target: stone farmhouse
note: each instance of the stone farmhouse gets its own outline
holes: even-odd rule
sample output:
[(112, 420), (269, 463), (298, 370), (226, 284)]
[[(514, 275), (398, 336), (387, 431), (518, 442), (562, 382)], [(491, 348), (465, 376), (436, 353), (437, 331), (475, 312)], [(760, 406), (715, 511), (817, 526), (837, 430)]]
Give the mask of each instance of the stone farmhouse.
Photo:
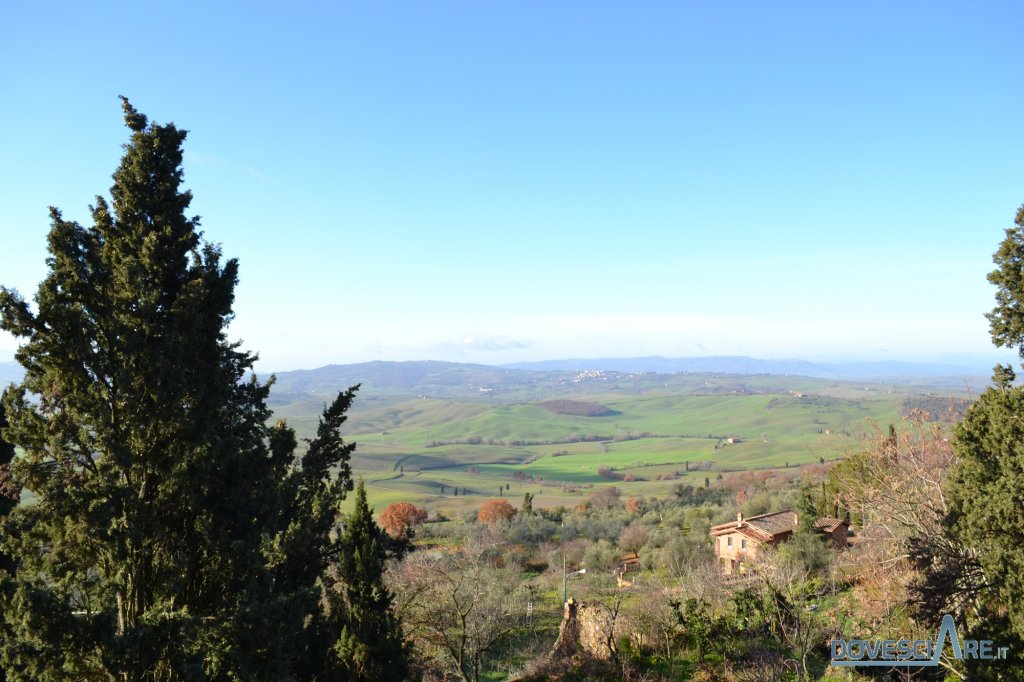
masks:
[[(765, 547), (775, 547), (788, 539), (798, 526), (798, 514), (790, 509), (782, 511), (744, 518), (742, 513), (738, 513), (736, 521), (718, 525), (712, 527), (709, 534), (715, 540), (715, 552), (722, 570), (727, 576), (744, 572), (744, 564), (755, 559), (759, 550)], [(843, 548), (847, 546), (849, 525), (846, 521), (830, 517), (823, 517), (816, 520), (814, 526), (815, 530), (829, 536), (836, 548)]]

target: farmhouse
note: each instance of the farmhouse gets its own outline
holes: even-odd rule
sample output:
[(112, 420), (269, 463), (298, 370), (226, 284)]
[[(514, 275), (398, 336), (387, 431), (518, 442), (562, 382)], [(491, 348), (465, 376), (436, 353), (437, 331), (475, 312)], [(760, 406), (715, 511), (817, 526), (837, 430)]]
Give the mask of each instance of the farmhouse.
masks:
[[(709, 534), (715, 541), (715, 552), (724, 573), (730, 575), (744, 572), (743, 564), (756, 558), (758, 551), (764, 547), (774, 547), (789, 539), (798, 524), (798, 514), (790, 509), (746, 518), (739, 512), (736, 521), (711, 527)], [(828, 517), (823, 517), (816, 520), (814, 526), (815, 530), (831, 537), (834, 547), (846, 547), (849, 524), (844, 520)]]

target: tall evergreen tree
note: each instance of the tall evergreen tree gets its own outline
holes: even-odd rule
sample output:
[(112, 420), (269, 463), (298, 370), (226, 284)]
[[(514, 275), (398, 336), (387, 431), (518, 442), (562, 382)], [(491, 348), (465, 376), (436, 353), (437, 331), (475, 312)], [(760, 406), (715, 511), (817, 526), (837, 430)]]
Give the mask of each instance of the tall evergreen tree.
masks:
[(1024, 206), (1020, 206), (1016, 214), (1014, 227), (1007, 228), (1004, 238), (992, 259), (997, 268), (988, 274), (988, 281), (998, 288), (995, 295), (996, 305), (986, 316), (990, 323), (990, 331), (993, 343), (997, 346), (1016, 349), (1020, 355), (1024, 358)]
[(339, 560), (335, 598), (342, 601), (343, 625), (335, 648), (343, 669), (351, 680), (386, 682), (404, 680), (408, 671), (408, 652), (399, 623), (392, 611), (392, 596), (384, 584), (383, 577), (386, 566), (388, 540), (384, 532), (375, 522), (367, 502), (364, 484), (361, 479), (356, 489), (355, 508), (346, 519), (342, 542), (346, 550)]
[[(4, 431), (8, 425), (5, 408), (0, 403), (0, 523), (17, 506), (20, 495), (20, 491), (11, 474), (11, 463), (14, 457), (15, 451), (14, 445), (4, 439)], [(0, 571), (9, 566), (5, 561), (6, 555), (0, 552)]]
[(23, 341), (15, 357), (26, 368), (23, 382), (6, 390), (2, 401), (10, 423), (2, 434), (25, 451), (13, 464), (14, 479), (37, 497), (36, 503), (16, 508), (4, 522), (0, 548), (15, 565), (14, 578), (0, 594), (0, 662), (11, 679), (256, 680), (314, 679), (304, 667), (329, 632), (319, 611), (327, 565), (341, 548), (329, 537), (340, 502), (351, 485), (347, 462), (352, 446), (344, 444), (338, 432), (353, 392), (343, 393), (328, 409), (301, 465), (295, 463), (295, 435), (285, 424), (267, 427), (269, 386), (251, 377), (254, 357), (226, 338), (238, 272), (236, 260), (223, 261), (218, 247), (201, 241), (198, 218), (186, 216), (192, 194), (181, 190), (183, 129), (151, 123), (123, 99), (124, 117), (131, 134), (111, 189), (111, 202), (97, 196), (90, 228), (68, 220), (52, 208), (47, 276), (39, 287), (34, 312), (17, 292), (0, 287), (0, 326)]
[(49, 273), (38, 289), (35, 313), (15, 291), (0, 290), (0, 326), (25, 341), (15, 356), (25, 368), (24, 382), (3, 394), (11, 423), (6, 433), (26, 451), (14, 472), (39, 501), (14, 515), (11, 548), (19, 563), (14, 595), (4, 610), (16, 642), (3, 642), (3, 654), (24, 677), (46, 679), (117, 677), (127, 679), (215, 676), (247, 667), (236, 643), (247, 630), (258, 625), (239, 595), (261, 593), (269, 583), (260, 553), (260, 531), (268, 513), (255, 490), (270, 474), (262, 443), (267, 387), (243, 380), (254, 358), (226, 340), (223, 329), (230, 317), (238, 262), (222, 262), (218, 248), (200, 241), (197, 219), (185, 216), (192, 195), (180, 191), (182, 130), (151, 124), (124, 100), (125, 122), (133, 133), (111, 188), (112, 203), (98, 196), (89, 229), (51, 209)]
[[(20, 491), (11, 474), (11, 465), (15, 452), (14, 446), (3, 438), (4, 429), (8, 426), (5, 409), (0, 403), (0, 537), (5, 537), (4, 522), (6, 518), (17, 505), (20, 497)], [(12, 581), (15, 564), (12, 557), (5, 553), (4, 548), (0, 544), (0, 604), (4, 603), (11, 595)], [(4, 621), (0, 619), (0, 640), (11, 638), (11, 633)], [(5, 682), (7, 677), (4, 671), (4, 666), (0, 663), (0, 682)]]
[[(1024, 640), (1024, 522), (1020, 509), (1024, 503), (1024, 388), (1012, 386), (1015, 376), (1011, 366), (995, 366), (992, 386), (980, 395), (954, 431), (953, 446), (958, 459), (946, 486), (949, 502), (948, 537), (964, 549), (958, 553), (965, 561), (941, 561), (934, 558), (928, 563), (923, 591), (954, 607), (969, 631), (1008, 646), (1019, 664), (1019, 649)], [(1024, 357), (1024, 210), (1022, 206), (993, 259), (997, 267), (987, 278), (998, 287), (995, 308), (987, 315), (994, 345), (1015, 349)], [(969, 661), (968, 670), (972, 677), (985, 678)]]
[(282, 422), (276, 426), (270, 440), (272, 453), (288, 470), (278, 489), (279, 498), (273, 506), (281, 512), (269, 556), (275, 590), (280, 605), (287, 613), (277, 616), (292, 626), (290, 670), (300, 680), (337, 679), (338, 666), (333, 647), (341, 629), (344, 610), (331, 603), (330, 597), (339, 558), (346, 549), (342, 538), (336, 531), (336, 522), (342, 502), (352, 487), (349, 458), (356, 445), (343, 442), (340, 432), (358, 385), (340, 394), (331, 405), (326, 407), (318, 425), (316, 438), (307, 441), (307, 450), (299, 467), (294, 465), (295, 434)]

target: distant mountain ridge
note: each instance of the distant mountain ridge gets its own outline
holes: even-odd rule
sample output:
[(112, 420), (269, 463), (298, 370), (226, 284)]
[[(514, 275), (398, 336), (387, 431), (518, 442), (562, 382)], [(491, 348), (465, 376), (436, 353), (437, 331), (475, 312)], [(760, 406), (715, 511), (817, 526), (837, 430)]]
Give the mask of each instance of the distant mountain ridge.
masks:
[(451, 389), (476, 390), (485, 386), (505, 384), (527, 384), (540, 372), (519, 370), (488, 365), (434, 361), (375, 361), (344, 365), (329, 365), (315, 369), (276, 372), (275, 392), (326, 394), (351, 385), (362, 384), (379, 392), (401, 391), (405, 389), (418, 388), (427, 393), (441, 392), (448, 393)]
[(926, 377), (973, 377), (986, 376), (989, 372), (981, 368), (947, 364), (886, 361), (825, 364), (796, 359), (771, 360), (739, 356), (672, 358), (652, 356), (632, 358), (571, 359), (503, 364), (506, 368), (534, 371), (593, 371), (677, 373), (684, 372), (701, 372), (754, 375), (759, 374), (804, 376), (814, 378), (845, 380), (857, 380)]
[[(629, 374), (656, 373), (661, 374), (704, 373), (726, 375), (758, 375), (795, 376), (819, 379), (855, 381), (930, 379), (966, 377), (987, 383), (989, 373), (986, 369), (949, 364), (882, 361), (832, 364), (817, 363), (796, 359), (769, 360), (740, 356), (676, 358), (653, 357), (573, 359), (515, 363), (500, 366), (439, 361), (382, 361), (324, 366), (314, 369), (277, 372), (274, 394), (291, 393), (326, 395), (357, 383), (378, 393), (407, 393), (411, 388), (432, 395), (472, 394), (500, 387), (524, 387), (563, 380), (565, 373), (595, 371)], [(24, 371), (17, 362), (0, 362), (0, 388), (21, 379)], [(258, 372), (261, 378), (267, 379), (269, 372)]]

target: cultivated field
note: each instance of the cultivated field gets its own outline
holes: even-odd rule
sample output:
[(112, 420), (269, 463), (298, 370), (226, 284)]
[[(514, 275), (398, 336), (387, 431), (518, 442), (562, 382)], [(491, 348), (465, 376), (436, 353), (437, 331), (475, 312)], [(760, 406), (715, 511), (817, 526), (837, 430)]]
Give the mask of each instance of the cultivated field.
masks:
[[(348, 438), (359, 443), (352, 466), (367, 482), (371, 503), (379, 508), (400, 499), (425, 505), (432, 511), (454, 516), (500, 494), (519, 504), (525, 492), (535, 493), (535, 506), (575, 505), (596, 486), (616, 485), (627, 495), (666, 495), (680, 482), (701, 486), (727, 471), (792, 467), (842, 457), (866, 436), (902, 419), (910, 400), (940, 400), (957, 395), (945, 389), (890, 384), (843, 382), (799, 377), (684, 374), (676, 375), (502, 371), (491, 367), (476, 373), (471, 366), (448, 367), (431, 364), (424, 371), (397, 373), (389, 366), (385, 378), (338, 373), (326, 378), (303, 372), (300, 382), (286, 377), (274, 394), (275, 417), (284, 417), (306, 437), (314, 432), (317, 415), (331, 389), (358, 382), (363, 384), (347, 425)], [(608, 408), (601, 417), (557, 413), (538, 404), (555, 398)], [(297, 389), (315, 387), (316, 394)]]

